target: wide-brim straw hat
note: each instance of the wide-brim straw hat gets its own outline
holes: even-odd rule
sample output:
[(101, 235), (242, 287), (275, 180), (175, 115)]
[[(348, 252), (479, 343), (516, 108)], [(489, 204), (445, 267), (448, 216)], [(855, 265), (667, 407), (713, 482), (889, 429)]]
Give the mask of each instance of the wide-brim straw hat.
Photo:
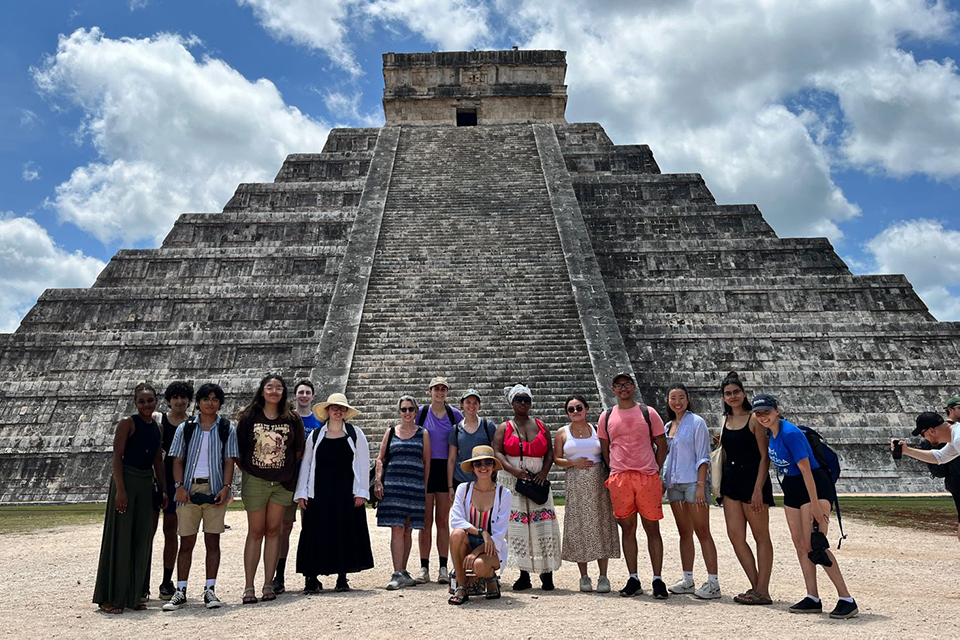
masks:
[(349, 404), (344, 393), (335, 393), (328, 396), (326, 401), (314, 405), (313, 409), (313, 413), (318, 420), (325, 423), (329, 419), (328, 408), (331, 405), (343, 406), (347, 409), (343, 418), (346, 422), (361, 413)]
[(494, 451), (490, 446), (484, 445), (479, 445), (473, 448), (472, 457), (462, 462), (460, 466), (463, 471), (468, 474), (473, 473), (472, 462), (485, 459), (490, 459), (494, 461), (494, 470), (497, 471), (504, 469), (501, 463), (494, 455)]

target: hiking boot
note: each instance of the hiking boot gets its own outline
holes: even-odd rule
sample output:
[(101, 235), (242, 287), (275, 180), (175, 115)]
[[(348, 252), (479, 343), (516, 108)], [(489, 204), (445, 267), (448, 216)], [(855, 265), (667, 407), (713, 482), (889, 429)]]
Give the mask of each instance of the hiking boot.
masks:
[(592, 581), (590, 577), (585, 575), (586, 576), (581, 576), (579, 583), (579, 588), (581, 592), (592, 592), (593, 588)]
[(438, 581), (439, 584), (449, 584), (450, 580), (449, 573), (447, 567), (442, 566), (439, 568)]
[(597, 587), (597, 593), (610, 593), (611, 589), (611, 585), (609, 580), (607, 576), (603, 575), (598, 578)]
[(272, 584), (275, 594), (279, 595), (285, 593), (285, 586), (283, 578), (277, 578), (275, 577)]
[(163, 605), (162, 609), (165, 611), (176, 611), (182, 606), (186, 604), (187, 600), (185, 593), (185, 589), (177, 589), (169, 601)]
[(513, 591), (521, 591), (531, 589), (532, 585), (529, 573), (525, 571), (521, 571), (520, 576), (514, 583), (512, 587)]
[(171, 581), (167, 582), (163, 582), (159, 587), (159, 599), (166, 601), (170, 600), (175, 593), (177, 589)]
[(421, 567), (418, 574), (415, 578), (416, 584), (424, 584), (430, 582), (430, 576), (428, 567)]
[(721, 597), (721, 591), (719, 583), (716, 583), (709, 580), (694, 592), (695, 597), (702, 599), (716, 599)]
[(643, 595), (643, 590), (640, 582), (637, 578), (630, 577), (624, 587), (619, 592), (622, 597), (631, 597), (637, 594)]
[(541, 586), (541, 590), (546, 591), (551, 591), (555, 589), (555, 586), (553, 581), (552, 572), (546, 572), (540, 574)]
[(695, 583), (692, 580), (688, 582), (682, 579), (681, 580), (667, 588), (669, 592), (675, 594), (690, 594), (695, 593), (696, 589)]
[(399, 583), (401, 587), (410, 587), (415, 586), (418, 584), (414, 578), (406, 571), (402, 571), (400, 576)]
[(305, 585), (302, 593), (309, 594), (315, 594), (319, 593), (322, 589), (322, 585), (317, 577), (307, 577), (305, 581)]
[(214, 587), (210, 587), (204, 590), (204, 602), (207, 609), (211, 609), (220, 608), (222, 605), (222, 603), (215, 593)]
[(837, 619), (846, 619), (856, 617), (859, 612), (855, 601), (851, 602), (843, 600), (839, 600), (835, 608), (829, 615), (830, 618)]
[(665, 583), (660, 579), (655, 579), (652, 583), (652, 594), (654, 598), (659, 599), (667, 599), (669, 596)]
[(792, 613), (822, 613), (822, 602), (818, 601), (815, 601), (809, 597), (805, 597), (804, 599), (793, 605), (788, 610)]

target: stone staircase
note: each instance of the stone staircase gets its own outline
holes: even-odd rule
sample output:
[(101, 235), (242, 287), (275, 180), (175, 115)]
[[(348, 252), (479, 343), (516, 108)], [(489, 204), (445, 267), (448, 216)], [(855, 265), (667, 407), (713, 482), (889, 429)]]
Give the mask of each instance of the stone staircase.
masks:
[(423, 403), (428, 401), (427, 383), (432, 376), (447, 375), (451, 384), (450, 402), (456, 406), (462, 390), (475, 386), (485, 398), (481, 413), (499, 422), (513, 415), (503, 395), (503, 387), (522, 380), (534, 390), (533, 412), (553, 430), (566, 423), (562, 405), (568, 393), (584, 394), (598, 414), (598, 393), (566, 267), (531, 126), (505, 125), (478, 127), (403, 126), (346, 392), (364, 414), (356, 420), (369, 436), (375, 454), (385, 429), (398, 422), (397, 399), (407, 392)]
[(895, 465), (883, 445), (892, 434), (907, 435), (917, 412), (937, 407), (960, 388), (960, 370), (954, 365), (960, 358), (960, 323), (937, 323), (903, 276), (853, 276), (825, 238), (778, 238), (753, 205), (718, 205), (697, 174), (660, 174), (654, 160), (631, 172), (581, 161), (586, 157), (616, 157), (617, 149), (597, 124), (557, 126), (559, 139), (621, 333), (647, 401), (663, 408), (665, 391), (674, 381), (690, 387), (695, 407), (716, 429), (722, 409), (717, 386), (728, 370), (738, 370), (750, 392), (768, 391), (777, 394), (790, 419), (818, 428), (838, 449), (845, 463), (840, 490), (899, 491), (943, 490), (920, 465)]

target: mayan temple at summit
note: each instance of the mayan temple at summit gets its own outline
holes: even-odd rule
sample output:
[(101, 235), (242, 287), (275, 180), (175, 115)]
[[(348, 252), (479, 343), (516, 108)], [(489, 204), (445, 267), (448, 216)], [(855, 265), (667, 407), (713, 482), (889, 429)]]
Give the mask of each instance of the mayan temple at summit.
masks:
[(586, 394), (595, 421), (614, 372), (633, 368), (644, 400), (665, 412), (665, 389), (677, 380), (691, 388), (695, 409), (717, 428), (721, 402), (716, 385), (728, 370), (739, 371), (749, 391), (776, 393), (791, 420), (816, 427), (836, 444), (844, 463), (841, 491), (938, 491), (922, 464), (896, 466), (882, 444), (890, 434), (904, 434), (918, 412), (935, 408), (960, 389), (960, 324), (937, 322), (902, 275), (854, 276), (824, 238), (779, 238), (753, 204), (718, 205), (700, 174), (663, 174), (647, 145), (614, 145), (600, 124), (566, 122), (565, 52), (512, 50), (383, 55), (385, 127), (331, 130), (323, 150), (293, 149), (271, 183), (241, 184), (221, 213), (183, 213), (158, 249), (119, 251), (89, 289), (48, 289), (13, 334), (0, 334), (0, 503), (103, 500), (108, 482), (113, 429), (120, 416), (132, 412), (131, 388), (144, 377), (162, 389), (170, 380), (219, 381), (226, 389), (230, 415), (247, 399), (264, 373), (279, 370), (289, 383), (305, 375), (317, 382), (317, 399), (343, 389), (363, 413), (356, 421), (377, 446), (385, 427), (396, 422), (396, 399), (404, 392), (426, 399), (426, 383), (432, 375), (448, 375), (454, 401), (466, 386), (476, 386), (484, 396), (483, 414), (501, 420), (508, 416), (502, 388), (520, 380), (533, 387), (535, 413), (556, 430), (566, 394)]

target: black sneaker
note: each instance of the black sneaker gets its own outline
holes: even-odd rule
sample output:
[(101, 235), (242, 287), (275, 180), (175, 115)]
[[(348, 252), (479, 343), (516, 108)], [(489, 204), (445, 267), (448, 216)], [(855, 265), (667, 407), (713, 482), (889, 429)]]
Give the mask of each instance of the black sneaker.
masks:
[(829, 615), (830, 618), (837, 619), (846, 619), (856, 617), (859, 612), (855, 601), (851, 602), (843, 600), (839, 600), (835, 608)]
[(551, 591), (555, 589), (555, 588), (552, 576), (552, 572), (540, 573), (541, 586), (541, 590), (546, 591)]
[(186, 604), (187, 601), (185, 593), (185, 589), (183, 590), (178, 589), (167, 603), (162, 606), (162, 610), (167, 611), (175, 611)]
[(276, 595), (279, 595), (285, 593), (285, 587), (284, 580), (280, 578), (275, 578), (273, 581), (273, 588)]
[(314, 577), (307, 577), (305, 581), (305, 585), (302, 593), (309, 594), (315, 594), (319, 593), (322, 589), (322, 585), (318, 578)]
[(661, 579), (657, 579), (652, 582), (652, 587), (653, 597), (657, 599), (667, 599), (669, 595), (665, 584)]
[(335, 592), (345, 592), (350, 590), (347, 578), (340, 575), (337, 579), (335, 587)]
[(791, 613), (822, 613), (822, 601), (816, 601), (809, 597), (805, 597), (804, 599), (788, 608)]
[(159, 587), (159, 599), (166, 601), (170, 600), (176, 591), (176, 588), (171, 580), (170, 582), (163, 582)]
[(529, 573), (522, 570), (520, 576), (513, 584), (512, 589), (515, 591), (523, 591), (532, 588), (532, 585)]
[(630, 577), (624, 587), (619, 592), (622, 597), (631, 597), (639, 593), (641, 596), (643, 593), (642, 586), (638, 579)]

